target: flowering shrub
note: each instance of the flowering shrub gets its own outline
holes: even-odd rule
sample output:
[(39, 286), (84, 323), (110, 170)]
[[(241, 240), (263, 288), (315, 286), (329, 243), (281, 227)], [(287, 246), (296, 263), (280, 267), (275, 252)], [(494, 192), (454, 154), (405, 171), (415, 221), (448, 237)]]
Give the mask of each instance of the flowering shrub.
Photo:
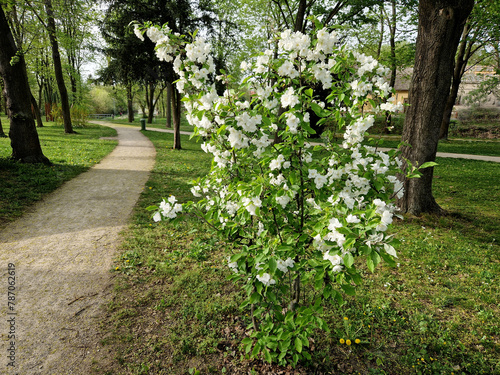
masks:
[[(200, 200), (179, 206), (173, 197), (156, 208), (154, 219), (173, 218), (183, 209), (204, 219), (215, 230), (238, 245), (239, 251), (227, 260), (233, 279), (242, 283), (248, 297), (242, 306), (251, 308), (252, 334), (243, 340), (244, 350), (252, 357), (263, 356), (266, 361), (284, 364), (312, 358), (305, 348), (315, 329), (329, 329), (321, 317), (323, 301), (332, 299), (342, 303), (342, 293), (353, 295), (355, 285), (361, 282), (356, 257), (363, 257), (371, 272), (382, 259), (393, 265), (395, 239), (386, 233), (395, 215), (394, 198), (403, 196), (403, 185), (394, 175), (401, 172), (396, 150), (385, 153), (361, 143), (367, 130), (374, 122), (373, 114), (363, 116), (363, 107), (369, 103), (374, 111), (398, 111), (402, 106), (387, 99), (391, 91), (384, 78), (388, 71), (371, 57), (352, 52), (339, 44), (334, 31), (319, 26), (311, 37), (299, 32), (285, 31), (270, 43), (275, 48), (264, 51), (253, 64), (243, 63), (241, 67), (248, 77), (238, 86), (225, 74), (215, 78), (239, 88), (225, 91), (222, 96), (217, 94), (213, 80), (215, 70), (208, 42), (195, 34), (188, 37), (173, 33), (166, 25), (161, 28), (149, 24), (134, 27), (139, 38), (145, 33), (155, 43), (158, 58), (172, 62), (178, 77), (177, 88), (183, 95), (189, 123), (195, 126), (194, 135), (205, 138), (201, 148), (214, 156), (209, 175), (193, 183), (192, 194)], [(314, 132), (310, 120), (313, 112), (322, 119), (333, 117), (345, 131), (342, 145), (328, 143), (313, 145), (309, 141)], [(330, 92), (325, 102), (320, 100), (314, 92), (319, 88)]]

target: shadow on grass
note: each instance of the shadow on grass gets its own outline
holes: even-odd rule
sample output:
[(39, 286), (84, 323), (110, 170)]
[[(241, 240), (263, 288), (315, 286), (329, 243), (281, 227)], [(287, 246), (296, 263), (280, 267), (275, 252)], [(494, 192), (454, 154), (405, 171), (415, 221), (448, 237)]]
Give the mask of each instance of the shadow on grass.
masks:
[(17, 218), (32, 204), (42, 199), (43, 195), (49, 193), (57, 188), (67, 181), (88, 169), (88, 167), (78, 165), (56, 164), (49, 166), (38, 164), (25, 164), (16, 162), (8, 158), (0, 158), (0, 227)]

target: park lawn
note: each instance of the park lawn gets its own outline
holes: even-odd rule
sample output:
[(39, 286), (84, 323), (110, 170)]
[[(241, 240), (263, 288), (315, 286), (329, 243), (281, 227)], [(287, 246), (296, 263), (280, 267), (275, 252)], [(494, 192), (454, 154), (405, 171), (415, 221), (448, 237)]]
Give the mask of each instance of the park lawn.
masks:
[[(435, 175), (434, 193), (438, 202), (449, 213), (441, 216), (408, 217), (394, 225), (393, 230), (400, 240), (398, 266), (393, 269), (383, 264), (372, 274), (364, 268), (365, 283), (359, 287), (356, 297), (345, 296), (346, 303), (341, 307), (333, 303), (326, 306), (324, 317), (332, 330), (328, 333), (320, 332), (310, 339), (313, 362), (301, 364), (291, 373), (390, 374), (500, 374), (500, 291), (498, 287), (500, 271), (500, 164), (462, 159), (438, 159)], [(172, 151), (173, 135), (147, 131), (157, 150), (157, 163), (136, 210), (134, 222), (126, 232), (122, 251), (118, 254), (114, 271), (117, 280), (108, 318), (102, 322), (103, 344), (114, 353), (112, 364), (95, 364), (95, 372), (101, 374), (163, 374), (212, 373), (243, 374), (278, 373), (283, 370), (259, 361), (250, 361), (241, 356), (240, 343), (250, 323), (248, 311), (240, 311), (239, 306), (243, 299), (242, 291), (228, 279), (227, 256), (231, 255), (231, 244), (211, 236), (203, 224), (191, 217), (177, 226), (166, 222), (154, 223), (145, 208), (172, 194), (182, 202), (191, 199), (189, 181), (205, 174), (211, 161), (196, 143), (183, 136), (183, 151)], [(360, 344), (340, 344), (340, 339), (360, 340)]]
[[(132, 123), (128, 122), (127, 116), (117, 116), (113, 119), (108, 119), (104, 120), (109, 122), (121, 124), (134, 126), (140, 128), (141, 126), (140, 119), (141, 121), (141, 116), (136, 115)], [(153, 121), (154, 122), (150, 124), (146, 123), (146, 129), (151, 128), (156, 129), (169, 129), (173, 131), (173, 127), (169, 128), (166, 127), (166, 118), (160, 117), (154, 117)], [(191, 132), (195, 129), (193, 126), (189, 125), (184, 115), (181, 115), (181, 122), (180, 131), (186, 131)]]
[[(118, 141), (99, 139), (103, 137), (116, 136), (116, 130), (96, 125), (88, 125), (84, 127), (75, 128), (76, 134), (65, 134), (62, 127), (46, 121), (43, 128), (37, 128), (43, 153), (53, 164), (49, 166), (37, 164), (23, 164), (9, 160), (12, 151), (9, 138), (0, 138), (0, 227), (20, 216), (28, 206), (41, 199), (44, 195), (54, 190), (66, 181), (85, 171), (113, 150)], [(7, 119), (3, 116), (2, 121), (4, 131), (8, 135), (9, 125)]]
[[(438, 152), (465, 154), (495, 156), (500, 156), (500, 140), (469, 139), (450, 138), (449, 140), (438, 141)], [(380, 147), (398, 148), (399, 140), (391, 139), (386, 139), (382, 136), (371, 136), (376, 140)]]
[[(500, 140), (496, 139), (483, 139), (473, 138), (469, 139), (453, 138), (451, 136), (449, 140), (440, 141), (438, 145), (438, 152), (468, 154), (494, 156), (500, 156)], [(373, 138), (380, 147), (397, 148), (400, 142), (400, 136), (390, 136), (373, 134), (366, 138)], [(133, 123), (129, 123), (126, 116), (117, 117), (113, 120), (105, 120), (115, 123), (141, 127), (140, 121), (140, 117), (136, 115)], [(159, 117), (155, 117), (152, 124), (146, 124), (146, 129), (150, 128), (157, 129), (167, 129), (165, 125), (167, 119)], [(181, 126), (180, 131), (193, 132), (193, 126), (189, 125), (184, 115), (181, 118)], [(342, 143), (343, 137), (341, 133), (337, 133), (335, 140)], [(319, 139), (316, 141), (320, 142), (323, 140)]]

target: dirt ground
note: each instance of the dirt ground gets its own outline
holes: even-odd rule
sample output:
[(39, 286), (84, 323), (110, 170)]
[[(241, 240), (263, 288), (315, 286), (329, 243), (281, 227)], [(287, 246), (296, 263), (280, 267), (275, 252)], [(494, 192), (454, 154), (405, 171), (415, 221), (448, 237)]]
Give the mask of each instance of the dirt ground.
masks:
[(37, 204), (22, 217), (0, 231), (0, 264), (1, 270), (0, 291), (0, 328), (1, 346), (0, 374), (90, 374), (92, 364), (106, 359), (107, 355), (100, 348), (99, 324), (111, 295), (113, 284), (111, 269), (116, 250), (120, 243), (120, 233), (125, 227), (153, 166), (155, 157), (153, 144), (135, 128), (112, 125), (118, 132), (119, 145), (101, 163), (67, 183)]

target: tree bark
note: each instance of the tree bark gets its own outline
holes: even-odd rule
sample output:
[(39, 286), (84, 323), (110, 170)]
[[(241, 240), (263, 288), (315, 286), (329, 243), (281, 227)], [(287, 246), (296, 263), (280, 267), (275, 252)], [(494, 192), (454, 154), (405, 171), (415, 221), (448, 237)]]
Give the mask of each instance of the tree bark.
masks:
[(155, 86), (153, 82), (151, 81), (150, 80), (146, 86), (146, 101), (148, 109), (148, 116), (147, 123), (150, 124), (153, 122), (155, 105), (154, 96)]
[(34, 116), (36, 120), (37, 127), (43, 127), (43, 124), (39, 107), (37, 102), (31, 92), (30, 93), (32, 109)]
[(44, 0), (45, 7), (47, 15), (47, 26), (52, 52), (55, 76), (61, 99), (61, 106), (65, 133), (74, 133), (72, 126), (69, 102), (67, 89), (65, 85), (64, 78), (56, 33), (56, 28), (52, 4), (51, 0)]
[[(11, 140), (12, 154), (13, 159), (29, 163), (43, 163), (49, 165), (50, 163), (49, 159), (44, 156), (41, 148), (31, 108), (31, 94), (29, 86), (24, 57), (17, 49), (5, 15), (3, 10), (0, 6), (0, 75), (3, 80), (5, 93), (10, 121), (10, 127), (9, 136)], [(12, 60), (15, 56), (17, 61)]]
[(442, 122), (441, 123), (439, 140), (448, 139), (449, 128), (452, 112), (457, 98), (460, 85), (470, 56), (469, 54), (472, 46), (472, 42), (468, 43), (467, 41), (468, 35), (471, 29), (470, 23), (467, 23), (464, 28), (458, 50), (454, 67), (452, 79), (452, 83), (450, 91), (443, 114)]
[(172, 92), (172, 104), (173, 114), (174, 136), (174, 142), (173, 149), (180, 150), (181, 148), (180, 126), (181, 108), (181, 95), (175, 88)]
[[(421, 165), (426, 162), (435, 161), (440, 128), (444, 110), (450, 89), (450, 82), (453, 70), (453, 63), (462, 31), (467, 18), (472, 10), (474, 4), (474, 0), (419, 0), (419, 25), (416, 48), (416, 55), (413, 75), (409, 92), (409, 101), (410, 105), (407, 112), (402, 137), (402, 141), (413, 147), (402, 147), (402, 157), (415, 165)], [(397, 204), (402, 211), (418, 215), (424, 212), (439, 212), (441, 209), (432, 195), (433, 168), (427, 168), (422, 171), (422, 178), (408, 179), (400, 176), (404, 183), (405, 193), (404, 197), (398, 200)]]
[(127, 104), (128, 116), (128, 122), (132, 123), (134, 120), (133, 100), (132, 87), (133, 84), (129, 81), (126, 85)]
[(166, 104), (166, 128), (172, 128), (172, 96), (173, 86), (171, 82), (167, 82), (166, 85), (167, 85)]

